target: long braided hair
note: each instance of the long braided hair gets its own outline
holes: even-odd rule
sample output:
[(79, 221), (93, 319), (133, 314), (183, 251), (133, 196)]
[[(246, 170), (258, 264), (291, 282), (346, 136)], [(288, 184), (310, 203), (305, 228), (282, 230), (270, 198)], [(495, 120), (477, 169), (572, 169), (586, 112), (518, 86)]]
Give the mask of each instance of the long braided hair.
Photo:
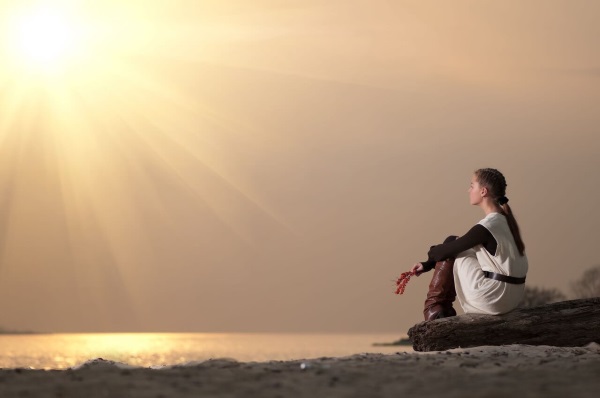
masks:
[(525, 246), (522, 240), (517, 222), (508, 203), (508, 200), (505, 195), (507, 186), (505, 178), (499, 170), (490, 168), (483, 168), (475, 171), (474, 173), (479, 184), (487, 188), (491, 196), (498, 204), (502, 212), (507, 219), (509, 227), (521, 256), (524, 256)]

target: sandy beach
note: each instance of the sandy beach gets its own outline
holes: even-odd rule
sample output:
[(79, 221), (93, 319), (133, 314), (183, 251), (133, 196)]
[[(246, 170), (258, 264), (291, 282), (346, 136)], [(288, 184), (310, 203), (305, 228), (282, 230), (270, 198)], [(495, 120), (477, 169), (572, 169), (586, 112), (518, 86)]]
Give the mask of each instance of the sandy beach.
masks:
[(596, 397), (600, 389), (600, 345), (593, 343), (581, 348), (515, 345), (501, 346), (487, 346), (427, 353), (361, 354), (337, 358), (322, 358), (303, 360), (259, 362), (239, 362), (232, 359), (218, 359), (159, 369), (138, 368), (99, 359), (93, 360), (71, 369), (50, 371), (23, 369), (5, 369), (0, 371), (0, 397), (62, 397), (67, 398), (94, 397), (191, 397), (208, 396), (231, 397), (389, 397), (405, 394), (421, 397), (462, 397), (466, 396), (501, 397), (512, 395), (523, 397)]

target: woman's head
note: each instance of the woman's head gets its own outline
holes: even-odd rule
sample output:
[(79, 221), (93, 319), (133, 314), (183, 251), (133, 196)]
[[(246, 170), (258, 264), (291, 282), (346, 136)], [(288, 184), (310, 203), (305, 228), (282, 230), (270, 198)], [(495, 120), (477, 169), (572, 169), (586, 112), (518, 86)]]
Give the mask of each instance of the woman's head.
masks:
[(508, 200), (506, 197), (506, 189), (507, 185), (506, 180), (502, 173), (499, 170), (491, 168), (484, 168), (474, 171), (474, 180), (480, 186), (477, 188), (481, 189), (485, 188), (487, 195), (491, 199), (497, 204), (502, 207)]
[(525, 246), (521, 238), (518, 225), (506, 198), (506, 189), (507, 185), (505, 177), (499, 170), (490, 168), (483, 168), (475, 171), (471, 184), (470, 193), (471, 204), (475, 204), (479, 205), (486, 197), (499, 207), (502, 213), (506, 216), (508, 223), (510, 229), (520, 254), (524, 255)]

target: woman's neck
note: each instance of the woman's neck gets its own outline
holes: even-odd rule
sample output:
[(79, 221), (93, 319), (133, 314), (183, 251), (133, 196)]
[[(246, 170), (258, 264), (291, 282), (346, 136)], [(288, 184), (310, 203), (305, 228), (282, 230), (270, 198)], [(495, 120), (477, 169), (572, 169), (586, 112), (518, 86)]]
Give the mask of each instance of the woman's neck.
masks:
[(501, 209), (498, 205), (491, 201), (487, 201), (485, 200), (480, 203), (480, 206), (484, 212), (486, 216), (492, 213), (498, 213), (502, 214), (502, 210)]

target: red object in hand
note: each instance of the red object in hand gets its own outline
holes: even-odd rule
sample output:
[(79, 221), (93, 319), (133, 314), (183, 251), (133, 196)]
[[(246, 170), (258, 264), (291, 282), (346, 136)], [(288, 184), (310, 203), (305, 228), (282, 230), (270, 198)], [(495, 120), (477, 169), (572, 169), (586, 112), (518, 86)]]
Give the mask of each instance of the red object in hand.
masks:
[(416, 272), (410, 271), (401, 274), (399, 278), (397, 279), (396, 283), (397, 287), (395, 293), (398, 294), (403, 294), (406, 286), (411, 277), (411, 276), (416, 275)]

